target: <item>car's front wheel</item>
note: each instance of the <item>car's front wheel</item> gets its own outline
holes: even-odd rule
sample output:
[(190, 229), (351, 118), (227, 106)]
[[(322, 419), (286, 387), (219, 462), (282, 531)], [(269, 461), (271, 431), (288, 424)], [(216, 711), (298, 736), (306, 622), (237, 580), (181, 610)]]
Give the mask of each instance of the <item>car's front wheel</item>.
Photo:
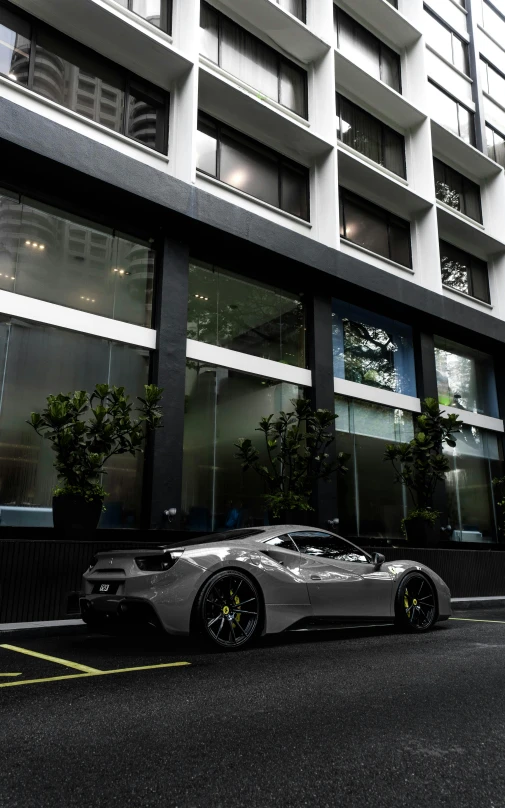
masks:
[(261, 628), (262, 604), (257, 586), (248, 576), (236, 570), (224, 570), (211, 578), (200, 592), (196, 606), (196, 617), (200, 635), (210, 644), (225, 650), (234, 650), (251, 644)]
[(401, 629), (412, 632), (423, 632), (432, 628), (437, 618), (437, 607), (436, 596), (433, 584), (423, 575), (416, 573), (409, 573), (401, 582), (396, 595), (395, 618), (397, 626)]

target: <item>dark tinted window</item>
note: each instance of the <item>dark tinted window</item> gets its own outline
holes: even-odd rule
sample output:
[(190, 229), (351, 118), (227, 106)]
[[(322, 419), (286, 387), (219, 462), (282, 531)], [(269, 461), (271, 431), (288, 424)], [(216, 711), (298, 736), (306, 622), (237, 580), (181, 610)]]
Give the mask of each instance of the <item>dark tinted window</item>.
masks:
[(268, 545), (272, 545), (284, 549), (294, 550), (292, 551), (298, 552), (298, 549), (292, 539), (288, 535), (272, 538), (264, 543)]
[(443, 241), (440, 241), (440, 248), (442, 279), (443, 283), (452, 288), (486, 302), (490, 302), (487, 263)]
[(337, 106), (337, 115), (338, 137), (344, 143), (350, 146), (380, 165), (405, 178), (406, 174), (404, 157), (405, 147), (404, 137), (393, 129), (342, 96), (337, 94), (336, 98)]
[(201, 53), (230, 73), (257, 90), (263, 95), (272, 99), (303, 117), (307, 118), (307, 72), (303, 69), (255, 36), (206, 3), (202, 1), (200, 22), (201, 32)]
[(411, 267), (410, 234), (410, 224), (406, 221), (340, 187), (340, 237), (405, 266)]
[(201, 113), (198, 122), (197, 147), (197, 168), (231, 186), (307, 221), (309, 217), (309, 170), (255, 141)]
[(369, 560), (365, 553), (358, 548), (350, 544), (343, 539), (323, 532), (315, 531), (304, 531), (290, 533), (301, 553), (329, 559), (337, 559), (341, 561), (356, 562), (368, 562)]
[(362, 68), (397, 91), (401, 93), (400, 62), (400, 56), (367, 29), (338, 7), (334, 5), (334, 23), (337, 34), (339, 49)]
[(434, 157), (435, 186), (437, 199), (482, 224), (482, 216), (480, 194), (480, 186), (457, 171), (443, 163), (438, 159)]

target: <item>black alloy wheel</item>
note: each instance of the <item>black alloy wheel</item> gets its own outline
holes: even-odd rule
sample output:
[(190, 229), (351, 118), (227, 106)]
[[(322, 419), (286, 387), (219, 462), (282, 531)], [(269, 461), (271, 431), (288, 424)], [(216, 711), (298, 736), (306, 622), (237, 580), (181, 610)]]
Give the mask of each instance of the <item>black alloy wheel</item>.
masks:
[(201, 632), (206, 640), (213, 645), (229, 650), (241, 648), (253, 641), (260, 627), (261, 603), (258, 591), (252, 580), (241, 572), (233, 570), (226, 570), (213, 576), (203, 589), (198, 600), (197, 611)]
[(423, 575), (416, 573), (410, 573), (400, 583), (396, 598), (395, 616), (397, 625), (404, 630), (412, 632), (423, 632), (429, 630), (437, 620), (437, 605), (435, 591), (432, 583)]

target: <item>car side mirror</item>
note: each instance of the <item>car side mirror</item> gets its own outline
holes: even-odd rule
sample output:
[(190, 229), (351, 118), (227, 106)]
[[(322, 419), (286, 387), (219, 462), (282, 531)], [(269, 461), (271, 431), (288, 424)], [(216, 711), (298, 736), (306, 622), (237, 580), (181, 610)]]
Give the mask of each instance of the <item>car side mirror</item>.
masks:
[(372, 556), (372, 560), (371, 562), (374, 566), (375, 570), (379, 570), (384, 562), (385, 562), (385, 557), (383, 554), (377, 553), (373, 553)]

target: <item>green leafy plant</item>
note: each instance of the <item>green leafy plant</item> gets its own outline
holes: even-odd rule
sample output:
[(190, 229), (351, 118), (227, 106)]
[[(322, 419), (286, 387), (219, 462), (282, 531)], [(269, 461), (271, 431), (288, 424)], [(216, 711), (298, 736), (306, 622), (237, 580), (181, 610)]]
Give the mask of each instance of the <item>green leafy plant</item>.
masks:
[(259, 450), (253, 445), (251, 440), (242, 438), (234, 445), (239, 450), (235, 457), (240, 460), (243, 471), (253, 470), (265, 483), (266, 491), (264, 496), (267, 507), (276, 519), (284, 512), (296, 510), (311, 511), (310, 498), (316, 481), (320, 479), (328, 481), (335, 472), (347, 473), (345, 464), (350, 456), (344, 453), (338, 453), (336, 462), (330, 460), (328, 449), (335, 439), (332, 428), (336, 415), (325, 409), (313, 411), (308, 400), (295, 398), (291, 402), (294, 409), (290, 412), (281, 412), (277, 418), (272, 414), (261, 419), (257, 430), (263, 434), (266, 452), (266, 463), (261, 459)]
[(98, 498), (103, 499), (106, 494), (101, 482), (105, 464), (112, 456), (128, 453), (134, 455), (141, 450), (146, 431), (160, 427), (162, 414), (160, 403), (163, 391), (154, 385), (145, 385), (144, 398), (138, 398), (141, 405), (134, 412), (132, 403), (124, 388), (99, 383), (90, 395), (85, 391), (47, 396), (47, 408), (38, 413), (33, 412), (28, 422), (40, 436), (50, 441), (56, 456), (54, 464), (61, 485), (54, 490), (54, 496), (69, 495), (83, 496), (88, 502)]
[(498, 529), (502, 537), (505, 537), (505, 476), (498, 478), (493, 478), (492, 483), (495, 490), (495, 500), (498, 511)]
[(439, 482), (444, 480), (446, 472), (450, 469), (448, 457), (443, 454), (443, 446), (456, 447), (456, 442), (453, 436), (462, 430), (458, 414), (444, 414), (435, 398), (427, 398), (422, 403), (422, 413), (416, 418), (416, 430), (414, 438), (408, 443), (391, 444), (387, 446), (384, 457), (392, 463), (395, 473), (395, 482), (402, 484), (409, 492), (413, 506), (406, 519), (422, 519), (433, 524), (441, 513), (434, 509), (433, 500), (435, 491)]

